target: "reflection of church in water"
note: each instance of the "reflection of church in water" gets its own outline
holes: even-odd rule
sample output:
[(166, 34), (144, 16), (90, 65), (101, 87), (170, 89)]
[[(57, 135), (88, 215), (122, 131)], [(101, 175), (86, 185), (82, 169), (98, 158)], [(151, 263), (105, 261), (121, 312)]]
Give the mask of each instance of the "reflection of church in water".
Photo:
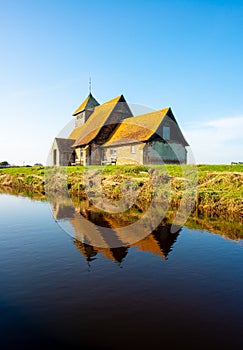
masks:
[[(56, 200), (51, 200), (53, 216), (59, 222), (67, 222), (72, 231), (72, 235), (74, 239), (74, 243), (81, 254), (85, 257), (88, 262), (98, 258), (99, 254), (115, 262), (120, 263), (125, 259), (130, 249), (136, 249), (137, 251), (148, 252), (163, 259), (167, 258), (179, 234), (180, 229), (175, 233), (171, 233), (171, 225), (161, 223), (157, 228), (143, 238), (139, 240), (134, 239), (134, 243), (130, 244), (126, 244), (127, 240), (117, 229), (121, 221), (115, 217), (110, 216), (100, 211), (95, 210), (86, 200), (79, 205), (73, 205), (70, 199), (60, 201)], [(109, 227), (111, 234), (107, 235), (106, 228)], [(131, 231), (130, 237), (135, 233)], [(95, 246), (94, 242), (98, 243)], [(95, 225), (95, 231), (93, 227)]]

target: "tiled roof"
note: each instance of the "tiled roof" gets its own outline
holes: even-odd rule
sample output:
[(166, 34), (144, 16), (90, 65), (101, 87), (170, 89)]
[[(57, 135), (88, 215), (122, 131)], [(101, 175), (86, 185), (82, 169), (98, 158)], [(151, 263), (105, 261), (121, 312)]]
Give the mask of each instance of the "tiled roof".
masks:
[(73, 146), (79, 146), (87, 144), (93, 140), (98, 134), (100, 130), (105, 124), (107, 120), (114, 108), (116, 104), (120, 101), (125, 101), (123, 95), (121, 95), (103, 104), (96, 107), (94, 111), (84, 125), (79, 129), (80, 133), (79, 137), (76, 141)]
[(72, 132), (71, 133), (68, 138), (70, 139), (74, 139), (76, 141), (79, 136), (80, 135), (82, 130), (84, 127), (84, 125), (81, 125), (81, 126), (74, 128)]
[(161, 110), (129, 118), (124, 119), (118, 127), (115, 132), (112, 136), (103, 146), (109, 146), (125, 144), (145, 141), (150, 139), (153, 134), (155, 133), (159, 126), (162, 121), (167, 114), (170, 108), (166, 108)]
[(92, 95), (91, 92), (88, 96), (76, 110), (74, 111), (73, 116), (74, 116), (83, 111), (86, 109), (93, 108), (99, 105), (99, 104), (96, 100)]
[(72, 146), (75, 140), (73, 139), (56, 138), (55, 139), (56, 143), (59, 150), (59, 151), (63, 153), (72, 151), (71, 145)]

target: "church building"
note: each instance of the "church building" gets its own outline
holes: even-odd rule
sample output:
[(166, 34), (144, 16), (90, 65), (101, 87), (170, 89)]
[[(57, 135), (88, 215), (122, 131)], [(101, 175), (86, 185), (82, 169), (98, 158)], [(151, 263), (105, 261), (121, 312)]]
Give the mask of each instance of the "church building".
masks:
[(74, 112), (75, 123), (74, 128), (67, 138), (55, 138), (52, 146), (51, 155), (51, 163), (56, 166), (77, 165), (131, 164), (179, 164), (187, 162), (187, 152), (186, 148), (188, 145), (170, 108), (166, 108), (153, 112), (134, 116), (123, 95), (117, 97), (100, 105), (90, 92), (88, 96)]

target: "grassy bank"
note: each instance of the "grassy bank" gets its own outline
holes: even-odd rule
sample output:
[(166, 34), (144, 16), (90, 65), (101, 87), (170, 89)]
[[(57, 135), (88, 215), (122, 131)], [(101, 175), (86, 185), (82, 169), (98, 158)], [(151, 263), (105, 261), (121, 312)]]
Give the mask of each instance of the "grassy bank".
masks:
[[(127, 186), (125, 190), (132, 192), (134, 189), (133, 185), (140, 190), (137, 202), (139, 210), (146, 210), (152, 199), (154, 189), (153, 184), (154, 178), (161, 185), (158, 191), (162, 202), (166, 191), (170, 193), (171, 206), (174, 208), (178, 207), (185, 190), (185, 175), (191, 172), (193, 176), (189, 175), (189, 181), (197, 176), (197, 194), (196, 199), (195, 212), (209, 216), (219, 216), (230, 219), (243, 220), (243, 165), (239, 164), (233, 165), (199, 165), (195, 168), (188, 166), (181, 167), (176, 165), (158, 166), (120, 166), (78, 167), (56, 168), (56, 172), (52, 172), (50, 176), (44, 177), (49, 172), (43, 167), (21, 167), (0, 169), (0, 186), (3, 188), (8, 188), (15, 192), (33, 192), (37, 193), (42, 197), (45, 192), (45, 186), (51, 186), (61, 183), (65, 185), (73, 196), (85, 197), (83, 178), (84, 171), (88, 170), (91, 182), (94, 175), (100, 174), (102, 178), (102, 185), (103, 191), (108, 198), (114, 200), (118, 200), (122, 198), (122, 185)], [(133, 184), (129, 183), (129, 179), (133, 179)]]

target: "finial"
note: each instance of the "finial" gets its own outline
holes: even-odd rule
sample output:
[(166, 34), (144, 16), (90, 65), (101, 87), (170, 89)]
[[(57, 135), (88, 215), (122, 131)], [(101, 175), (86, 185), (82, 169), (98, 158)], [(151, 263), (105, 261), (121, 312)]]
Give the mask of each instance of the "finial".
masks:
[(89, 77), (89, 94), (91, 94), (91, 77)]

